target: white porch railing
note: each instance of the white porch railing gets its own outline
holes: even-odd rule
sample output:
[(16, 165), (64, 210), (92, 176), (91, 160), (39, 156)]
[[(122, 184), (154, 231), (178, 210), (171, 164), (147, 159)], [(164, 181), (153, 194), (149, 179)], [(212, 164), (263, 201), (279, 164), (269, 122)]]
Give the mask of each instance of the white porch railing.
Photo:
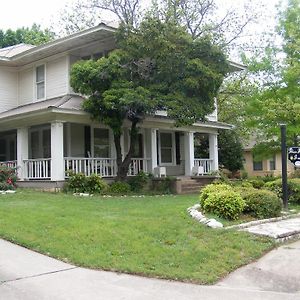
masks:
[(51, 158), (43, 158), (39, 159), (29, 159), (23, 160), (24, 164), (25, 175), (24, 177), (28, 179), (50, 179), (51, 177)]
[(142, 171), (146, 173), (148, 172), (147, 163), (151, 159), (139, 158), (132, 158), (131, 163), (129, 167), (128, 176), (134, 176), (138, 174)]
[(194, 165), (198, 167), (198, 166), (203, 167), (203, 170), (204, 174), (208, 174), (212, 172), (212, 167), (213, 159), (194, 159)]
[[(117, 175), (117, 166), (116, 159), (110, 158), (81, 158), (67, 157), (64, 159), (65, 163), (65, 170), (66, 172), (71, 170), (75, 173), (82, 173), (89, 177), (93, 173), (103, 177), (113, 177)], [(138, 158), (134, 158), (131, 163), (129, 167), (128, 175), (131, 176), (137, 175), (141, 171), (147, 172), (147, 163), (148, 159)]]
[(102, 177), (111, 177), (116, 176), (117, 170), (116, 160), (115, 159), (107, 158), (82, 158), (66, 157), (65, 159), (64, 157), (65, 165), (65, 170), (66, 172), (71, 170), (75, 173), (82, 173), (86, 175), (87, 176), (89, 176), (94, 173), (95, 174), (99, 175)]
[(4, 165), (11, 168), (15, 168), (16, 170), (17, 166), (17, 161), (15, 160), (11, 160), (13, 161), (4, 161), (0, 162), (0, 165)]

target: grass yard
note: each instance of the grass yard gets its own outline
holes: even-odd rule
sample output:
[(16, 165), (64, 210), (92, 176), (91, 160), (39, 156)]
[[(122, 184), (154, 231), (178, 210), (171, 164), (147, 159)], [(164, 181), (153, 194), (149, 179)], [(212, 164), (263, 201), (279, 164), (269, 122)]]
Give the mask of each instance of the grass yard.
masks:
[(0, 236), (6, 239), (48, 255), (76, 265), (97, 269), (112, 270), (148, 276), (207, 284), (213, 283), (238, 267), (256, 259), (276, 245), (268, 238), (260, 238), (246, 233), (226, 230), (214, 230), (201, 225), (195, 221), (187, 214), (186, 209), (198, 201), (197, 195), (132, 197), (113, 197), (109, 198), (97, 197), (81, 198), (59, 193), (54, 194), (22, 190), (18, 190), (16, 194), (0, 195)]

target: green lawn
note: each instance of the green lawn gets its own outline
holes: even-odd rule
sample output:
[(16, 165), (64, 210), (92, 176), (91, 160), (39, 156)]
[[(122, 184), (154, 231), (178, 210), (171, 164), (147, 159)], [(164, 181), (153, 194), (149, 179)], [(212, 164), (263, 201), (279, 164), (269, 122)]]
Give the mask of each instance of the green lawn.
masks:
[(0, 236), (7, 239), (53, 257), (81, 266), (99, 269), (120, 271), (154, 277), (166, 278), (208, 284), (216, 281), (238, 267), (260, 257), (264, 253), (274, 247), (274, 243), (270, 239), (256, 237), (247, 233), (225, 230), (214, 230), (201, 225), (195, 221), (187, 214), (186, 209), (197, 202), (197, 195), (171, 196), (149, 196), (141, 198), (133, 197), (113, 197), (109, 198), (97, 197), (81, 198), (63, 194), (56, 194), (19, 190), (15, 195), (0, 195)]

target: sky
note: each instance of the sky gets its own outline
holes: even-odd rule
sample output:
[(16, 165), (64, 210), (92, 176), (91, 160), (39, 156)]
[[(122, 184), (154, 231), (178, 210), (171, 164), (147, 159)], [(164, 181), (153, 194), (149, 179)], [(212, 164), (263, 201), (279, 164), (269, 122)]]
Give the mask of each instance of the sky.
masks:
[[(34, 23), (40, 24), (43, 27), (49, 27), (55, 19), (61, 9), (68, 3), (73, 3), (71, 2), (75, 0), (6, 0), (2, 0), (0, 7), (0, 29), (5, 30), (9, 28), (14, 29), (24, 26), (29, 27)], [(250, 2), (256, 2), (260, 5), (263, 4), (267, 7), (262, 7), (263, 10), (267, 9), (270, 14), (271, 19), (275, 12), (275, 6), (280, 0), (253, 0)], [(220, 3), (221, 7), (228, 7), (228, 5), (234, 7), (238, 7), (247, 0), (216, 0)]]
[(0, 6), (0, 29), (5, 30), (9, 28), (14, 29), (21, 27), (30, 27), (34, 23), (40, 24), (44, 27), (48, 27), (57, 14), (57, 12), (65, 6), (70, 0), (2, 0)]

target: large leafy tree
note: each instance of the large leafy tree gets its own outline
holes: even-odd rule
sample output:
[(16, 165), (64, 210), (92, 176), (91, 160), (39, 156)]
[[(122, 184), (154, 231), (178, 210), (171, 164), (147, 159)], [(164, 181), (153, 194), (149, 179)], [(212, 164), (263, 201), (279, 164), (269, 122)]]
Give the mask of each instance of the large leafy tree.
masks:
[[(91, 113), (93, 118), (109, 126), (113, 131), (116, 150), (118, 171), (116, 180), (122, 180), (126, 177), (133, 152), (139, 125), (148, 114), (153, 114), (156, 110), (163, 109), (176, 121), (176, 125), (183, 125), (192, 124), (199, 120), (204, 120), (206, 115), (214, 110), (214, 99), (228, 69), (227, 61), (223, 53), (218, 47), (213, 45), (208, 38), (193, 39), (183, 28), (172, 22), (166, 22), (156, 18), (146, 18), (137, 29), (125, 25), (121, 26), (117, 34), (117, 49), (105, 57), (98, 60), (83, 61), (74, 65), (71, 72), (71, 84), (75, 91), (87, 96), (84, 106), (85, 110)], [(128, 154), (122, 159), (121, 144), (122, 127), (125, 121), (130, 123), (130, 144)]]
[(269, 71), (271, 75), (270, 80), (249, 100), (249, 104), (247, 111), (249, 117), (247, 123), (250, 129), (255, 130), (255, 137), (258, 144), (254, 152), (259, 156), (268, 156), (280, 150), (280, 124), (284, 122), (287, 126), (287, 142), (289, 146), (297, 146), (300, 129), (300, 88), (299, 84), (300, 76), (300, 0), (289, 0), (286, 8), (279, 13), (279, 22), (278, 31), (281, 36), (283, 41), (283, 45), (281, 50), (284, 55), (284, 59), (278, 64), (270, 57), (265, 56), (265, 65), (269, 65)]
[(1, 30), (0, 31), (0, 48), (2, 48), (15, 45), (21, 43), (36, 45), (39, 45), (47, 42), (53, 39), (54, 37), (54, 33), (47, 29), (46, 30), (42, 30), (40, 26), (36, 24), (33, 24), (32, 27), (23, 27), (15, 30), (9, 29), (5, 31)]

